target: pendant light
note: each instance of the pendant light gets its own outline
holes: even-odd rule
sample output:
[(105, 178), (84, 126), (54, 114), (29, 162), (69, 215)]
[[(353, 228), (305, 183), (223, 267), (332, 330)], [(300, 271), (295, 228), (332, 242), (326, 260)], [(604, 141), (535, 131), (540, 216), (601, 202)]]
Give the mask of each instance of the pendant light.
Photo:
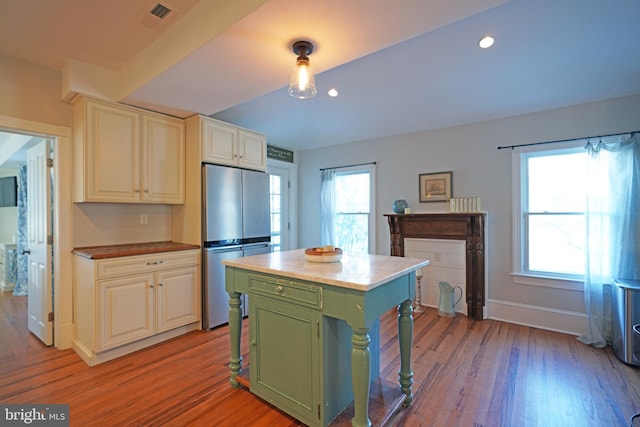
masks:
[(313, 98), (317, 93), (314, 76), (310, 66), (308, 55), (312, 54), (313, 46), (309, 41), (297, 41), (292, 45), (293, 51), (297, 56), (296, 66), (292, 75), (288, 92), (293, 97), (301, 99)]

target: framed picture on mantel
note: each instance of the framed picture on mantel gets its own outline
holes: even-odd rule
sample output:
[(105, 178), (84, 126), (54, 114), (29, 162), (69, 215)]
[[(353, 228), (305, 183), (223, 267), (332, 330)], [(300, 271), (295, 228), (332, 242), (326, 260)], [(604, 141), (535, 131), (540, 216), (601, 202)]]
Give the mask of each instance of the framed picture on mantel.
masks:
[(447, 172), (431, 173), (419, 174), (419, 202), (447, 202), (452, 196), (452, 171)]

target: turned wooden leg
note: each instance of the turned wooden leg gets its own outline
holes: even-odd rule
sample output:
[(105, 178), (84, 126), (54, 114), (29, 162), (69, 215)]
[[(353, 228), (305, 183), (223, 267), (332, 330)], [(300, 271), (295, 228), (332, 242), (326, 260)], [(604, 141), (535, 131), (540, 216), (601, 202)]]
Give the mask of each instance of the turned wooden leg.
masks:
[(411, 300), (407, 300), (398, 306), (398, 321), (399, 343), (401, 364), (399, 374), (399, 381), (402, 391), (406, 397), (403, 405), (406, 407), (411, 404), (413, 397), (412, 393), (413, 375), (411, 368), (411, 354), (413, 335), (413, 322)]
[(229, 307), (229, 326), (231, 347), (230, 360), (230, 369), (231, 373), (230, 382), (233, 387), (237, 389), (240, 385), (236, 378), (240, 372), (242, 367), (242, 358), (240, 352), (240, 347), (242, 327), (242, 319), (241, 294), (236, 292), (230, 292)]
[(367, 427), (371, 426), (371, 422), (368, 416), (368, 408), (370, 389), (370, 348), (369, 350), (370, 338), (366, 327), (361, 329), (353, 329), (352, 342), (352, 382), (354, 398), (354, 409), (355, 415), (352, 421), (352, 427)]

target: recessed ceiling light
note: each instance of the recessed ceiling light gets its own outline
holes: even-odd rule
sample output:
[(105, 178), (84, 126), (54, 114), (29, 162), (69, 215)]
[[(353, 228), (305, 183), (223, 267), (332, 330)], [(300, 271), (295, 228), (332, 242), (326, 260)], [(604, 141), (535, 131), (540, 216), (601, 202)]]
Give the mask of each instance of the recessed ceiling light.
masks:
[(489, 35), (485, 35), (487, 36), (482, 37), (479, 42), (479, 47), (485, 49), (490, 47), (494, 44), (494, 40), (495, 41), (493, 37)]
[(328, 91), (328, 95), (331, 97), (337, 97), (338, 95), (338, 91), (334, 88), (333, 88)]

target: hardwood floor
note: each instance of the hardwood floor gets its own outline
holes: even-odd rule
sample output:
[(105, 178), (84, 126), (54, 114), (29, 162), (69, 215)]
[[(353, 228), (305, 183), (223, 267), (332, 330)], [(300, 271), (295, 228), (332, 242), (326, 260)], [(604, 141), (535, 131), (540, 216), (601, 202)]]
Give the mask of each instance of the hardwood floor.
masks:
[[(415, 314), (413, 351), (414, 399), (410, 407), (399, 411), (392, 421), (396, 426), (559, 426), (628, 426), (630, 416), (640, 410), (640, 369), (629, 367), (618, 361), (608, 349), (596, 349), (583, 345), (572, 336), (490, 320), (474, 321), (460, 315), (452, 319), (438, 317), (436, 309), (428, 309), (422, 314)], [(0, 402), (4, 404), (69, 403), (71, 426), (297, 426), (301, 424), (243, 389), (231, 389), (228, 379), (229, 342), (226, 326), (208, 332), (198, 331), (89, 369), (71, 349), (61, 351), (45, 347), (26, 330), (26, 298), (0, 294)], [(381, 320), (381, 378), (397, 381), (398, 359), (396, 313), (390, 310)], [(242, 351), (248, 361), (247, 331), (243, 335)]]

